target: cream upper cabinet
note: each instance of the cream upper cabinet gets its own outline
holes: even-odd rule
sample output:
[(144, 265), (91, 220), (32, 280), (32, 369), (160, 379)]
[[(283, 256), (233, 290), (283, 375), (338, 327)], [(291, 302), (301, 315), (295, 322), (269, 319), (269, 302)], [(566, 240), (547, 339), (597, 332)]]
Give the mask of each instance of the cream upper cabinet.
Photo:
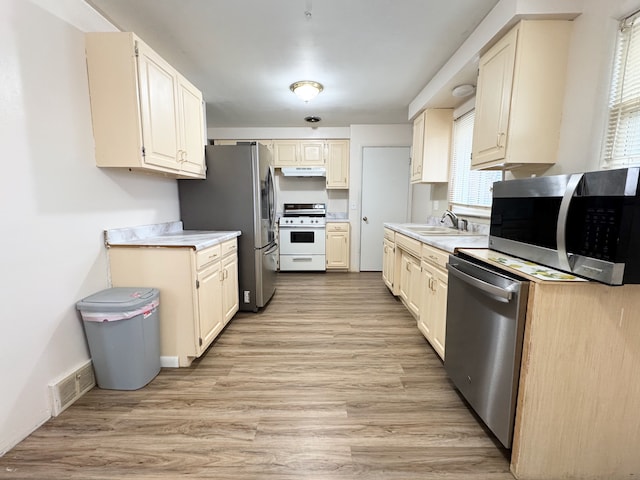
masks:
[(274, 140), (273, 145), (273, 153), (274, 167), (299, 166), (299, 142), (294, 140)]
[(422, 292), (419, 318), (417, 323), (418, 327), (440, 357), (444, 360), (445, 352), (446, 318), (446, 314), (448, 283), (448, 275), (445, 269), (448, 261), (448, 253), (439, 249), (423, 244), (422, 249), (422, 261), (421, 265), (422, 275)]
[[(178, 79), (176, 71), (152, 50), (140, 42), (135, 42), (138, 62), (139, 95), (142, 133), (143, 156), (142, 160), (144, 164), (175, 170), (180, 170), (180, 140), (178, 102)], [(92, 101), (95, 90), (91, 89)], [(94, 136), (98, 137), (99, 132), (94, 132)]]
[(411, 183), (448, 183), (448, 179), (452, 137), (453, 115), (453, 109), (429, 109), (424, 111), (414, 120), (413, 132), (411, 168)]
[(349, 140), (325, 140), (304, 139), (300, 140), (273, 140), (272, 145), (274, 168), (289, 167), (326, 167), (327, 183), (327, 188), (348, 188), (349, 176)]
[(325, 166), (325, 142), (322, 140), (273, 140), (273, 147), (274, 167), (300, 167)]
[(300, 166), (325, 166), (325, 142), (321, 140), (303, 140), (299, 142), (299, 149), (300, 155), (299, 162)]
[(161, 356), (176, 362), (177, 366), (189, 366), (193, 360), (203, 354), (223, 328), (238, 310), (239, 302), (237, 267), (237, 241), (236, 238), (196, 252), (192, 247), (124, 246), (110, 246), (109, 251), (109, 265), (113, 287), (123, 286), (152, 285), (160, 290), (160, 308)]
[(205, 178), (204, 147), (206, 141), (202, 94), (147, 45), (131, 32), (86, 33), (86, 52), (93, 130), (96, 149), (96, 164), (101, 167), (118, 167), (158, 173), (175, 178)]
[(327, 270), (348, 270), (349, 266), (350, 238), (350, 224), (345, 222), (327, 222), (326, 227), (326, 266)]
[(522, 20), (480, 58), (476, 100), (472, 155), (472, 169), (503, 169), (526, 168), (534, 170), (547, 168), (556, 161), (565, 86), (566, 70), (572, 22), (561, 20)]
[(326, 164), (326, 189), (349, 189), (349, 166), (350, 151), (349, 153), (350, 144), (349, 140), (328, 140), (326, 148), (327, 153)]
[(197, 176), (204, 175), (205, 156), (204, 151), (205, 141), (203, 99), (202, 93), (187, 80), (183, 77), (179, 76), (178, 88), (179, 96), (179, 118), (181, 145), (182, 147), (179, 153), (180, 168), (184, 172), (189, 172)]
[(411, 183), (418, 182), (422, 174), (422, 157), (424, 142), (424, 132), (425, 112), (423, 112), (415, 118), (413, 124), (413, 132), (411, 154), (411, 179), (410, 177)]

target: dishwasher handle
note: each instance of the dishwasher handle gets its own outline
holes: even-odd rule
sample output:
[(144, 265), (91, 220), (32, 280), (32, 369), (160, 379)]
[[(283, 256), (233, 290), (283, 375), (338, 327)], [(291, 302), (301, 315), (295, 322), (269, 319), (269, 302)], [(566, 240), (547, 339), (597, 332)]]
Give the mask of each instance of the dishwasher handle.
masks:
[(494, 285), (474, 277), (460, 270), (448, 262), (446, 266), (450, 274), (467, 283), (477, 288), (483, 292), (496, 297), (507, 304), (513, 298), (513, 292)]

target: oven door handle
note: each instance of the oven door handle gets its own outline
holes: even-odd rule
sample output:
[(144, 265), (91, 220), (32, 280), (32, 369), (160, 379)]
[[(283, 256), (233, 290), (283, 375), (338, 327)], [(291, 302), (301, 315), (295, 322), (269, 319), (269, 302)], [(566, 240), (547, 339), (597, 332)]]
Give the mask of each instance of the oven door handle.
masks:
[(556, 237), (558, 256), (559, 267), (564, 270), (573, 271), (573, 269), (570, 264), (570, 259), (567, 251), (566, 240), (567, 223), (568, 213), (572, 199), (583, 177), (583, 173), (571, 175), (567, 184), (560, 206), (556, 229)]
[(468, 284), (469, 284), (485, 293), (489, 294), (497, 298), (506, 303), (508, 303), (513, 298), (513, 292), (484, 281), (463, 272), (448, 262), (446, 266), (449, 273)]

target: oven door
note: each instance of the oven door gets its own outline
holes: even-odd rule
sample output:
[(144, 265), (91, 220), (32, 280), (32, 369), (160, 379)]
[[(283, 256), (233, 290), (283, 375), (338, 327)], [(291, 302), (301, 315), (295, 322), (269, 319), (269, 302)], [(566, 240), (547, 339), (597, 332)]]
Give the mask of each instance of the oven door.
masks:
[(292, 227), (280, 226), (280, 255), (296, 254), (313, 255), (325, 255), (325, 227)]

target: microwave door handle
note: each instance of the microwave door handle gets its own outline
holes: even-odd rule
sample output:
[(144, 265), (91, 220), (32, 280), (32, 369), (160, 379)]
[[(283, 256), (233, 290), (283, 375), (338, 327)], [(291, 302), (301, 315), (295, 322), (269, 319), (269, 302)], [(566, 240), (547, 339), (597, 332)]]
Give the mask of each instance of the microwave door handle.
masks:
[(567, 221), (568, 213), (572, 199), (584, 174), (582, 173), (571, 175), (567, 184), (560, 206), (556, 230), (556, 236), (558, 256), (559, 267), (564, 270), (573, 271), (570, 263), (566, 245)]

